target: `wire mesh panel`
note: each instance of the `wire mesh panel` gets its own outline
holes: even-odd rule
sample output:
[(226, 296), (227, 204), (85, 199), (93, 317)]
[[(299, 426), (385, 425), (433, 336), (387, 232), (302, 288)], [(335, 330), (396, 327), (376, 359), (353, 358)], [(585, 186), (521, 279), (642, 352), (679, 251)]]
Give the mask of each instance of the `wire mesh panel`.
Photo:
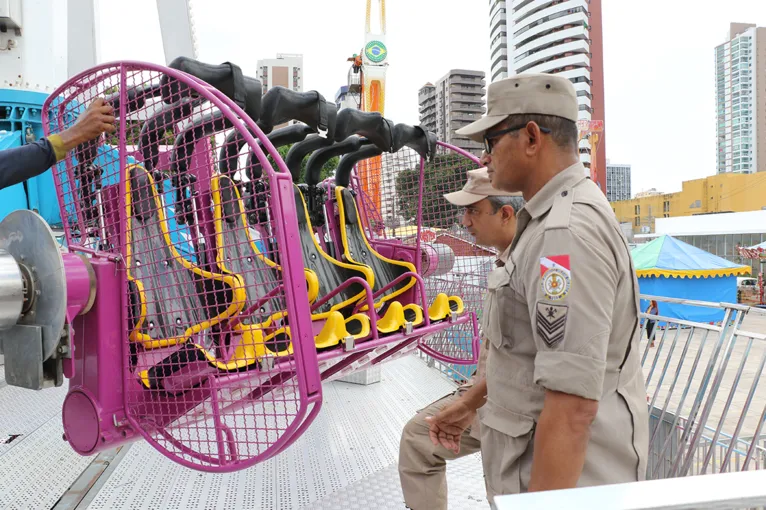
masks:
[[(494, 249), (477, 245), (470, 233), (461, 224), (461, 210), (444, 199), (444, 194), (460, 190), (465, 184), (468, 171), (480, 167), (476, 158), (440, 142), (437, 153), (425, 163), (415, 151), (405, 148), (393, 154), (384, 154), (380, 160), (380, 170), (368, 173), (379, 178), (380, 199), (376, 200), (367, 197), (358, 188), (368, 222), (368, 233), (378, 246), (394, 243), (401, 243), (415, 250), (419, 272), (424, 278), (428, 302), (433, 303), (439, 294), (459, 297), (463, 312), (480, 318), (487, 275), (496, 256)], [(444, 361), (462, 365), (459, 370), (472, 373), (477, 351), (477, 321), (471, 321), (454, 325), (422, 339), (421, 346), (428, 353)], [(380, 204), (379, 210), (374, 207), (376, 202)]]
[(647, 398), (650, 409), (650, 458), (647, 477), (657, 478), (758, 469), (763, 469), (766, 456), (762, 434), (766, 409), (766, 390), (760, 382), (766, 360), (766, 335), (745, 331), (745, 324), (755, 327), (766, 325), (766, 315), (761, 310), (733, 305), (691, 302), (666, 298), (646, 297), (651, 300), (723, 309), (724, 317), (720, 323), (710, 324), (688, 321), (643, 313), (642, 337), (645, 341), (642, 360), (647, 386)]
[[(289, 249), (288, 240), (296, 237), (297, 223), (290, 177), (272, 168), (252, 133), (268, 148), (269, 143), (256, 124), (261, 91), (256, 99), (235, 94), (238, 104), (188, 74), (147, 64), (121, 63), (96, 68), (76, 77), (56, 92), (47, 103), (48, 132), (58, 132), (72, 125), (78, 114), (99, 96), (114, 106), (119, 132), (76, 149), (54, 172), (69, 249), (113, 258), (123, 276), (124, 293), (122, 331), (125, 376), (124, 391), (127, 418), (153, 445), (178, 462), (200, 469), (226, 471), (243, 468), (280, 451), (315, 417), (321, 396), (310, 320), (306, 278), (298, 252)], [(241, 160), (236, 173), (218, 172), (225, 157)]]

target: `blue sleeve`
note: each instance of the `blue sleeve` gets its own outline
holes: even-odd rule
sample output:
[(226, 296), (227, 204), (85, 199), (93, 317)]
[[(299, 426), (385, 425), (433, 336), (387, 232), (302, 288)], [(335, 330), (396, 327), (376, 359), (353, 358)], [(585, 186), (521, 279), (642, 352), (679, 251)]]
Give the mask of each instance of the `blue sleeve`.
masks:
[(55, 152), (51, 144), (47, 139), (43, 138), (33, 143), (18, 147), (0, 151), (0, 190), (41, 174), (47, 170), (56, 163)]

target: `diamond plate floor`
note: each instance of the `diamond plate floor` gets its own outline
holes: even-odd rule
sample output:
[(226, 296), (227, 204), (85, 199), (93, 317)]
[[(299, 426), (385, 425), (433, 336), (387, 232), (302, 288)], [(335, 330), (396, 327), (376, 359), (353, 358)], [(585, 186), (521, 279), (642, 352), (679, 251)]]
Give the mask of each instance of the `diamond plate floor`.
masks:
[[(8, 445), (0, 444), (0, 508), (52, 508), (63, 495), (57, 508), (122, 509), (156, 509), (237, 508), (279, 510), (307, 508), (349, 508), (383, 509), (404, 508), (396, 468), (399, 439), (403, 425), (417, 410), (454, 389), (453, 384), (414, 355), (382, 366), (382, 382), (366, 386), (340, 382), (325, 383), (323, 409), (306, 434), (281, 455), (245, 471), (216, 475), (191, 470), (173, 463), (143, 442), (134, 443), (113, 460), (84, 498), (71, 498), (70, 485), (83, 483), (78, 478), (94, 459), (77, 456), (61, 439), (60, 405), (65, 393), (64, 388), (35, 393), (0, 385), (0, 440), (11, 434), (23, 434)], [(450, 508), (460, 509), (487, 508), (479, 456), (471, 456), (451, 464), (448, 473), (450, 488)], [(69, 500), (80, 501), (79, 505), (63, 504)]]
[[(386, 510), (404, 507), (396, 463), (355, 483), (347, 486), (335, 493), (307, 507), (313, 510)], [(449, 494), (449, 510), (485, 510), (489, 505), (486, 499), (482, 465), (479, 453), (448, 463), (447, 475)]]

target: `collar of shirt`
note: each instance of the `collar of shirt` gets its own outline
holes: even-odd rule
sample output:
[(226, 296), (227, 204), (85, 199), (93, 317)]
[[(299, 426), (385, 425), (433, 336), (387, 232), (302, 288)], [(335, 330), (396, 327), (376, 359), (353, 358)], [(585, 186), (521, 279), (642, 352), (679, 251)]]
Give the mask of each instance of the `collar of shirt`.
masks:
[(510, 245), (501, 253), (500, 253), (495, 262), (496, 267), (502, 267), (506, 264), (511, 251), (511, 245)]
[(544, 214), (551, 208), (556, 197), (561, 189), (572, 186), (587, 177), (584, 165), (580, 161), (560, 172), (544, 185), (527, 203), (524, 208), (532, 219), (536, 218)]

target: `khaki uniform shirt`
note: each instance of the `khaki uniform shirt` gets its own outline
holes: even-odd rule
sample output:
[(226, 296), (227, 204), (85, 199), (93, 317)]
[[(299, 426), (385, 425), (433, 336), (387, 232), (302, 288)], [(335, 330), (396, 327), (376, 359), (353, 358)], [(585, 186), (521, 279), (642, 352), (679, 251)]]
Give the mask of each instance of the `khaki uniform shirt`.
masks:
[[(485, 295), (484, 312), (480, 324), (480, 339), (481, 341), (476, 373), (467, 383), (459, 388), (458, 392), (461, 393), (466, 391), (472, 387), (477, 381), (486, 377), (486, 366), (489, 348), (489, 342), (486, 335), (487, 330), (486, 319), (489, 316), (488, 307), (492, 305), (489, 299), (489, 294)], [(480, 422), (478, 414), (472, 424), (470, 430), (470, 436), (480, 441)], [(510, 245), (499, 255), (495, 265), (501, 267), (505, 264), (510, 253)]]
[(489, 274), (485, 335), (490, 340), (487, 370), (488, 400), (479, 411), (482, 427), (482, 451), (488, 484), (513, 474), (519, 478), (510, 484), (497, 481), (507, 491), (526, 491), (530, 478), (535, 426), (541, 413), (546, 388), (599, 401), (598, 413), (592, 427), (579, 487), (642, 480), (645, 476), (648, 449), (648, 411), (638, 353), (638, 329), (639, 301), (638, 286), (627, 242), (603, 193), (586, 176), (581, 162), (558, 174), (541, 189), (518, 214), (517, 232), (507, 263)]

